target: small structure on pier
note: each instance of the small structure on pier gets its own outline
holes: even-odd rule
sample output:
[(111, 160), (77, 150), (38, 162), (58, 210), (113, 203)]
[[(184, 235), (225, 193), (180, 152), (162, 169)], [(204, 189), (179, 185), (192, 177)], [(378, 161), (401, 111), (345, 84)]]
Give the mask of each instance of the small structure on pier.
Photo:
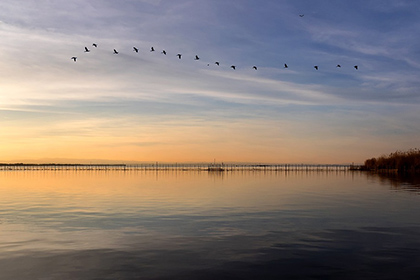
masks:
[(224, 171), (223, 164), (224, 163), (220, 164), (214, 164), (216, 163), (209, 165), (207, 170), (210, 172), (220, 172)]

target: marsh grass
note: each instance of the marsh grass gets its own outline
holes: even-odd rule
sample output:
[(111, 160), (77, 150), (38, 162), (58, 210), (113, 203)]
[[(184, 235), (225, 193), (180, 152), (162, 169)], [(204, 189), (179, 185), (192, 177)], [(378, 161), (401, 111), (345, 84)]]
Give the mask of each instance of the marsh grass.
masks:
[(380, 171), (395, 171), (399, 173), (420, 173), (420, 150), (416, 148), (405, 151), (397, 151), (388, 155), (384, 155), (376, 158), (367, 159), (364, 163), (363, 170)]

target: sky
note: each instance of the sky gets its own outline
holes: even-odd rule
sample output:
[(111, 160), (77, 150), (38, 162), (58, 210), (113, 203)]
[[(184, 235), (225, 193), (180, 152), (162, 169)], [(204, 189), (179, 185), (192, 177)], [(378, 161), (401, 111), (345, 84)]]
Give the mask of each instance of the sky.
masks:
[(214, 162), (295, 163), (363, 163), (365, 159), (412, 148), (419, 148), (420, 138), (420, 28), (420, 1), (357, 0), (353, 1), (301, 0), (127, 0), (123, 1), (105, 0), (2, 0), (0, 14), (0, 162)]

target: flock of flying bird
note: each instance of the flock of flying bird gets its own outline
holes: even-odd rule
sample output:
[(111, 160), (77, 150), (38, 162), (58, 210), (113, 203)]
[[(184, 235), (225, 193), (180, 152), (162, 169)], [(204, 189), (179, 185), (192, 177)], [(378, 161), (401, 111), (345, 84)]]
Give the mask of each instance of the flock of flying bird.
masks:
[[(86, 53), (90, 52), (90, 48), (86, 47), (85, 46), (84, 51)], [(139, 48), (138, 48), (134, 46), (133, 49), (137, 54), (139, 52)], [(115, 49), (113, 49), (113, 54), (117, 55), (120, 53)], [(76, 62), (78, 57), (74, 56), (70, 58), (75, 62)], [(200, 60), (200, 57), (197, 55), (195, 55), (194, 60)], [(178, 53), (176, 56), (180, 59), (182, 58), (182, 54)], [(221, 62), (218, 61), (214, 62), (215, 65), (220, 66), (220, 63)], [(319, 66), (315, 64), (314, 68), (315, 70), (319, 70)], [(166, 55), (168, 53), (164, 50), (162, 50), (161, 54)], [(98, 46), (95, 42), (91, 45), (96, 48), (98, 47)], [(229, 66), (234, 70), (236, 70), (236, 66), (234, 65)], [(359, 69), (358, 65), (354, 65), (353, 68), (357, 70)], [(150, 52), (154, 52), (155, 51), (154, 47), (151, 47)], [(284, 68), (289, 68), (288, 64), (284, 63)], [(341, 65), (337, 63), (336, 68), (341, 68)], [(259, 69), (255, 65), (252, 68), (255, 70)], [(303, 14), (299, 14), (299, 17), (303, 17), (305, 15)], [(207, 64), (208, 67), (211, 64)]]
[[(134, 50), (137, 54), (139, 51), (139, 49), (137, 47), (133, 47), (133, 52)], [(115, 49), (113, 49), (113, 54), (117, 55), (120, 53)], [(87, 48), (89, 47), (85, 47), (84, 52), (88, 53), (91, 50)], [(77, 61), (77, 57), (75, 56), (74, 56), (70, 58), (75, 62)], [(176, 56), (180, 59), (182, 58), (182, 54), (178, 53)], [(198, 60), (201, 58), (197, 55), (195, 55), (194, 60)], [(314, 68), (315, 70), (319, 70), (319, 66), (315, 64)], [(166, 55), (167, 55), (167, 52), (164, 50), (162, 50), (161, 54)], [(231, 69), (236, 70), (236, 66), (235, 65), (231, 65), (230, 68), (233, 68)], [(95, 43), (93, 43), (92, 46), (96, 48), (99, 46)], [(154, 52), (155, 51), (154, 47), (151, 47), (150, 52)], [(220, 64), (221, 63), (217, 61), (213, 63), (216, 64), (218, 67)], [(354, 69), (358, 70), (358, 65), (353, 65)], [(285, 62), (284, 67), (284, 68), (288, 68), (289, 67)], [(252, 68), (255, 70), (259, 69), (254, 65)], [(341, 68), (341, 65), (339, 64), (336, 65), (337, 68)], [(209, 66), (209, 64), (206, 65)]]
[[(115, 49), (113, 49), (113, 54), (118, 55), (119, 53), (120, 52)], [(85, 53), (90, 52), (90, 49), (87, 47), (85, 47), (84, 50)], [(139, 51), (139, 50), (137, 47), (133, 47), (133, 52), (134, 50), (137, 54)], [(74, 56), (70, 58), (75, 62), (77, 61), (77, 57), (75, 56)], [(194, 60), (200, 60), (200, 57), (197, 55), (195, 55)], [(182, 54), (178, 53), (176, 56), (180, 59), (182, 58)], [(162, 50), (161, 54), (166, 55), (167, 55), (167, 52), (164, 50)], [(235, 65), (231, 65), (230, 69), (231, 68), (235, 70), (236, 70), (236, 66)], [(95, 43), (93, 43), (92, 46), (96, 48), (99, 46)], [(154, 52), (155, 51), (154, 47), (151, 47), (150, 52)], [(216, 61), (215, 63), (218, 67), (220, 64), (220, 62)], [(257, 70), (257, 66), (253, 66), (252, 68), (256, 70)], [(286, 64), (285, 63), (285, 68), (289, 67)], [(209, 66), (209, 64), (206, 65)]]
[[(91, 51), (88, 47), (84, 47), (84, 52), (87, 53)], [(139, 52), (139, 48), (135, 47), (133, 47), (133, 51), (137, 53)], [(113, 54), (118, 55), (119, 53), (120, 52), (115, 49), (113, 49)], [(76, 62), (78, 57), (74, 56), (70, 58), (75, 62)], [(194, 60), (200, 60), (200, 57), (197, 55), (195, 55)], [(180, 59), (182, 58), (182, 54), (178, 53), (176, 56)], [(214, 62), (215, 65), (220, 66), (220, 63), (221, 62), (218, 61)], [(314, 68), (315, 70), (319, 70), (319, 66), (315, 64)], [(150, 47), (150, 52), (154, 52), (155, 51), (154, 47)], [(164, 50), (162, 50), (161, 54), (166, 55), (168, 53)], [(98, 46), (95, 42), (91, 45), (96, 48), (98, 47)], [(229, 66), (234, 70), (236, 70), (236, 66), (234, 65)], [(357, 70), (359, 69), (358, 65), (354, 65), (353, 68)], [(284, 63), (284, 68), (289, 68), (288, 64)], [(341, 65), (337, 63), (336, 68), (341, 68)], [(259, 69), (254, 65), (252, 68), (255, 70)], [(207, 64), (208, 67), (211, 64)]]

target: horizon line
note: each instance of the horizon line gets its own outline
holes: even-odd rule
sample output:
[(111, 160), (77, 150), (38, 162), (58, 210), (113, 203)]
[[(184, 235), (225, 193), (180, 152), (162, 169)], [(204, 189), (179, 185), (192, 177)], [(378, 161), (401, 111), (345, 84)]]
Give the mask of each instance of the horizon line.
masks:
[(179, 166), (188, 165), (237, 165), (260, 166), (274, 166), (278, 165), (281, 166), (290, 165), (297, 166), (301, 165), (306, 166), (334, 165), (351, 166), (358, 166), (363, 165), (358, 163), (293, 163), (276, 163), (254, 162), (216, 162), (218, 161), (210, 162), (161, 162), (157, 161), (137, 162), (132, 162), (128, 163), (124, 162), (116, 161), (112, 163), (89, 162), (91, 163), (69, 163), (43, 162), (39, 163), (33, 162), (0, 162), (1, 166), (52, 166), (92, 166), (130, 166), (147, 165), (151, 166), (168, 165), (174, 166), (181, 165)]

